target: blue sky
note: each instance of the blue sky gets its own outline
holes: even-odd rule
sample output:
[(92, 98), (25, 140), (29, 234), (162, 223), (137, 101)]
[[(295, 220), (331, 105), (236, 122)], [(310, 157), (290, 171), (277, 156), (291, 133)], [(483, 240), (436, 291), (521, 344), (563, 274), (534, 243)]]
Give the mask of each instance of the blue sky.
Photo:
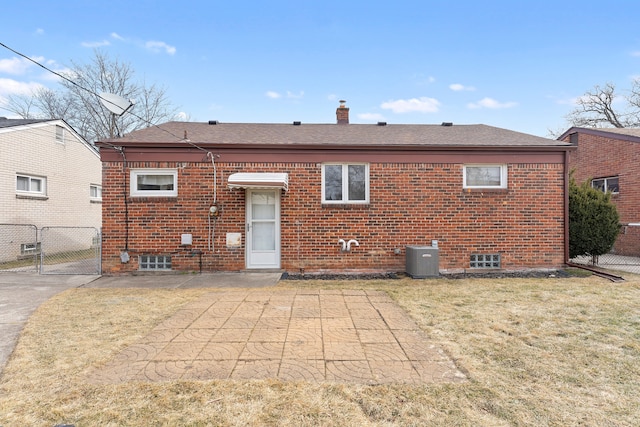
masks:
[[(576, 99), (596, 84), (615, 83), (620, 90), (628, 89), (633, 78), (640, 76), (640, 1), (620, 1), (442, 1), (434, 0), (381, 2), (369, 1), (214, 1), (46, 1), (3, 3), (0, 42), (60, 72), (72, 62), (89, 63), (96, 48), (131, 65), (137, 77), (166, 87), (171, 102), (195, 121), (274, 123), (334, 123), (339, 99), (347, 100), (351, 123), (413, 123), (436, 124), (446, 121), (462, 124), (486, 124), (541, 136), (568, 128), (565, 118)], [(0, 98), (42, 85), (56, 89), (55, 77), (0, 46)], [(0, 108), (0, 115), (12, 115)]]

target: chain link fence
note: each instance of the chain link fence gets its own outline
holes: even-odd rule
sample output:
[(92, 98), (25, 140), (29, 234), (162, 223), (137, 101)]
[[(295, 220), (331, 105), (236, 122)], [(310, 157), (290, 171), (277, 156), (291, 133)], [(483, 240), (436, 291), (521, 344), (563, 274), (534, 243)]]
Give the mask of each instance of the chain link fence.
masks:
[(15, 224), (0, 224), (0, 272), (54, 274), (66, 274), (71, 275), (80, 274), (97, 275), (101, 274), (101, 235), (98, 229), (91, 227), (45, 227), (38, 229), (35, 225)]
[(41, 247), (38, 238), (38, 230), (35, 225), (23, 224), (0, 224), (0, 272), (22, 272), (31, 273), (38, 272), (39, 268), (40, 251)]
[(99, 230), (92, 227), (44, 227), (40, 230), (41, 244), (41, 263), (40, 270), (41, 274), (100, 274), (101, 270), (100, 260), (101, 238)]
[(622, 227), (621, 232), (611, 253), (600, 255), (595, 257), (587, 256), (582, 256), (571, 259), (570, 261), (576, 264), (599, 268), (621, 273), (626, 272), (636, 274), (640, 274), (640, 224), (627, 224)]

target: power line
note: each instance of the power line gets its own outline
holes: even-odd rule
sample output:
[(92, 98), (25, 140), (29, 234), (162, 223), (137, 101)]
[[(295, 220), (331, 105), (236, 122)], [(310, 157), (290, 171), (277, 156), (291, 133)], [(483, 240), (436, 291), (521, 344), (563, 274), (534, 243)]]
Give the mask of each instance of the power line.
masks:
[[(97, 97), (101, 100), (110, 104), (115, 105), (114, 103), (104, 98), (98, 94), (82, 86), (64, 75), (53, 70), (40, 63), (35, 60), (8, 46), (1, 42), (0, 45), (1, 46), (19, 56), (33, 63), (47, 71), (57, 76), (82, 90), (88, 92), (88, 93)], [(177, 140), (182, 141), (202, 151), (206, 152), (208, 151), (190, 141), (186, 140), (159, 126), (132, 112), (127, 112), (149, 126), (153, 126), (177, 139)]]

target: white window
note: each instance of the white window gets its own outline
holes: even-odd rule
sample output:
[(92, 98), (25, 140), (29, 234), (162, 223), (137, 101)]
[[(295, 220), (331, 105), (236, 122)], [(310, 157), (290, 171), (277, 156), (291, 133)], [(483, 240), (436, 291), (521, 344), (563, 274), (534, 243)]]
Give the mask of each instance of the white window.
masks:
[(102, 187), (99, 185), (90, 184), (90, 199), (93, 200), (102, 200)]
[(41, 244), (40, 242), (36, 242), (34, 243), (25, 243), (21, 244), (21, 255), (26, 255), (39, 254), (40, 252)]
[(177, 170), (173, 169), (132, 169), (130, 179), (130, 188), (131, 196), (158, 197), (173, 197), (177, 196)]
[(56, 141), (62, 143), (64, 143), (65, 130), (64, 127), (57, 125), (56, 126)]
[(46, 195), (46, 178), (27, 175), (18, 174), (16, 181), (16, 191), (20, 193), (30, 193), (40, 195)]
[(369, 203), (369, 165), (364, 163), (356, 163), (348, 164), (336, 163), (334, 164), (328, 163), (322, 165), (322, 185), (323, 203)]
[(591, 184), (592, 187), (604, 192), (610, 192), (614, 194), (619, 194), (619, 177), (608, 177), (604, 178), (592, 179)]
[(476, 188), (489, 188), (502, 189), (507, 188), (507, 165), (488, 165), (480, 164), (478, 165), (465, 165), (463, 169), (463, 188), (473, 189)]

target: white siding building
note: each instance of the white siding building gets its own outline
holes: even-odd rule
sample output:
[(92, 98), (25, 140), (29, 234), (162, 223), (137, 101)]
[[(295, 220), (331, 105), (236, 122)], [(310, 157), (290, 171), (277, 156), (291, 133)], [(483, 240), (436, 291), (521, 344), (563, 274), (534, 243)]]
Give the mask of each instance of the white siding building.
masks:
[(102, 170), (99, 154), (95, 148), (81, 137), (63, 120), (8, 119), (0, 116), (0, 224), (31, 224), (39, 228), (56, 226), (93, 227), (100, 230), (102, 219)]

